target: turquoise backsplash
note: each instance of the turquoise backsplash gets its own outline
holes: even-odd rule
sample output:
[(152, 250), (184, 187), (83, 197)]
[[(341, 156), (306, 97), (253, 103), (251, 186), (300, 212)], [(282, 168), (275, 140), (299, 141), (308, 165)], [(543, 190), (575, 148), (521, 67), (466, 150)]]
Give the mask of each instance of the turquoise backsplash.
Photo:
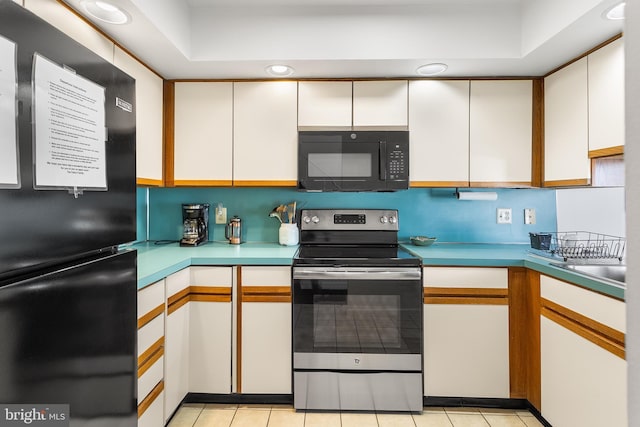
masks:
[[(148, 240), (179, 240), (182, 230), (181, 203), (210, 203), (210, 240), (224, 241), (224, 225), (213, 224), (215, 206), (221, 202), (227, 209), (227, 220), (235, 215), (242, 217), (245, 241), (277, 242), (279, 222), (267, 216), (275, 206), (297, 200), (298, 208), (373, 208), (398, 209), (400, 222), (399, 239), (406, 240), (413, 235), (436, 236), (440, 242), (494, 243), (527, 243), (529, 231), (556, 231), (556, 205), (555, 190), (541, 189), (496, 189), (498, 196), (497, 201), (460, 201), (455, 198), (454, 189), (412, 189), (390, 193), (365, 192), (361, 193), (309, 193), (287, 188), (155, 188), (147, 189), (139, 188), (138, 193), (138, 226), (145, 229), (137, 232), (141, 241), (146, 234), (147, 223), (146, 210), (146, 195), (148, 191)], [(513, 224), (496, 224), (496, 208), (512, 208)], [(537, 224), (533, 225), (524, 225), (524, 208), (536, 209)], [(479, 189), (466, 191), (486, 191)]]

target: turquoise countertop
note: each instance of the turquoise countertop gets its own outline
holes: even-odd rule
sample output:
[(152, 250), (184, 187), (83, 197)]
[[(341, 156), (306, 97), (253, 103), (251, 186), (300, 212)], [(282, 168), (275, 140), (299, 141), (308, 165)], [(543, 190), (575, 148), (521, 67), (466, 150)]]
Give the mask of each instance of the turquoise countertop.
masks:
[[(225, 242), (211, 242), (198, 247), (181, 247), (176, 243), (158, 245), (153, 242), (147, 242), (128, 246), (138, 250), (138, 288), (140, 289), (190, 265), (291, 265), (298, 246), (282, 246), (276, 243), (244, 243), (240, 245), (231, 245)], [(415, 246), (409, 243), (402, 243), (404, 249), (423, 259), (424, 266), (484, 266), (507, 267), (526, 267), (556, 278), (574, 283), (589, 289), (624, 300), (625, 287), (603, 280), (598, 280), (591, 277), (554, 266), (551, 263), (556, 261), (533, 254), (528, 244), (485, 244), (437, 243), (428, 247)]]
[(152, 241), (129, 246), (133, 249), (138, 249), (138, 288), (140, 289), (184, 268), (193, 265), (290, 265), (298, 246), (284, 246), (274, 243), (244, 243), (240, 245), (233, 245), (223, 242), (212, 242), (196, 247), (180, 247), (178, 243), (162, 244), (156, 244)]

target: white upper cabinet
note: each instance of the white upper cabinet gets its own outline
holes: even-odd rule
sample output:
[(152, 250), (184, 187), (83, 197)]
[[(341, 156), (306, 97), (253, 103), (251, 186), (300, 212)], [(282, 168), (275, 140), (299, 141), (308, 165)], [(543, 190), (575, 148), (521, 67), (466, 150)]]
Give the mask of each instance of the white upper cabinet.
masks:
[(333, 127), (350, 127), (352, 124), (352, 107), (353, 85), (352, 81), (300, 81), (298, 84), (298, 126), (303, 127), (310, 126)]
[(267, 82), (234, 82), (234, 118), (233, 122), (234, 136), (233, 174), (235, 186), (269, 185), (274, 186), (295, 186), (297, 181), (297, 81), (271, 81)]
[(114, 61), (114, 43), (94, 29), (94, 28), (66, 7), (58, 2), (49, 0), (24, 0), (24, 7), (40, 17), (95, 53), (111, 63)]
[(436, 80), (416, 80), (409, 83), (409, 102), (410, 160), (410, 171), (411, 185), (420, 187), (443, 186), (465, 187), (469, 185), (469, 81), (461, 80), (442, 81)]
[(615, 41), (589, 55), (587, 59), (588, 63), (588, 98), (589, 104), (588, 108), (589, 114), (588, 126), (589, 132), (589, 157), (598, 157), (603, 155), (622, 154), (625, 138), (624, 55), (623, 39), (619, 38)]
[(532, 175), (532, 80), (504, 80), (500, 81), (488, 80), (486, 81), (472, 81), (470, 91), (470, 157), (469, 170), (471, 186), (531, 186)]
[(114, 65), (132, 76), (136, 81), (136, 169), (138, 184), (159, 186), (163, 184), (163, 79), (121, 49), (116, 47), (114, 54)]
[(404, 80), (391, 80), (387, 81), (353, 81), (353, 127), (374, 127), (378, 126), (391, 127), (401, 127), (406, 128), (408, 124), (408, 82)]
[(558, 71), (545, 78), (544, 86), (545, 90), (544, 99), (545, 134), (544, 161), (544, 186), (569, 185), (585, 185), (589, 183), (590, 177), (590, 162), (588, 156), (588, 104), (587, 87), (588, 83), (587, 58), (585, 57)]
[(228, 186), (232, 185), (233, 158), (233, 82), (176, 82), (175, 86), (174, 181), (175, 186), (194, 185)]

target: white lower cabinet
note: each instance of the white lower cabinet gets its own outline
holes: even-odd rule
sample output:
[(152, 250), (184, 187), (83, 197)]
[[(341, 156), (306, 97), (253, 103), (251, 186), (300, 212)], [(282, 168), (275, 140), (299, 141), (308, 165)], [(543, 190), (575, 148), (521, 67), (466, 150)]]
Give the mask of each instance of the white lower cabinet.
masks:
[(214, 393), (227, 394), (231, 392), (232, 305), (231, 300), (231, 291), (233, 275), (232, 267), (204, 267), (190, 267), (191, 279), (189, 331), (189, 392), (200, 393)]
[(247, 394), (290, 394), (292, 381), (291, 346), (291, 267), (261, 266), (242, 267), (242, 286), (241, 331), (240, 392)]
[[(506, 290), (508, 286), (508, 273), (506, 268), (434, 267), (424, 267), (425, 301), (424, 314), (424, 396), (492, 398), (510, 398), (509, 365), (509, 309), (507, 303)], [(492, 303), (484, 303), (480, 295), (495, 294)]]
[(143, 414), (139, 416), (138, 421), (138, 427), (162, 427), (165, 425), (164, 412), (164, 407), (163, 403), (164, 399), (164, 392), (161, 392), (150, 405)]
[(165, 329), (165, 398), (164, 419), (168, 420), (187, 394), (189, 385), (189, 328), (190, 324), (189, 285), (190, 277), (188, 267), (171, 275), (166, 278), (167, 311)]
[[(599, 345), (607, 341), (606, 335), (615, 336), (625, 333), (625, 306), (624, 302), (545, 276), (541, 277), (542, 315), (540, 319), (541, 333), (541, 414), (554, 427), (627, 427), (627, 363), (622, 354), (614, 354), (607, 345)], [(562, 313), (561, 317), (553, 313)]]

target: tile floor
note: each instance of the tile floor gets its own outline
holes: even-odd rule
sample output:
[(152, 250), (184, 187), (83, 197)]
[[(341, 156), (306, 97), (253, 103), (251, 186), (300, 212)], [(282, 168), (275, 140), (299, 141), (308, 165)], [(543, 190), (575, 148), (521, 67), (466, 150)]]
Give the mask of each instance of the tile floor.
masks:
[(357, 413), (347, 412), (343, 413), (295, 411), (290, 405), (251, 405), (219, 404), (184, 404), (178, 411), (167, 427), (542, 427), (541, 423), (527, 410), (511, 410), (476, 408), (425, 408), (422, 414), (387, 413)]

